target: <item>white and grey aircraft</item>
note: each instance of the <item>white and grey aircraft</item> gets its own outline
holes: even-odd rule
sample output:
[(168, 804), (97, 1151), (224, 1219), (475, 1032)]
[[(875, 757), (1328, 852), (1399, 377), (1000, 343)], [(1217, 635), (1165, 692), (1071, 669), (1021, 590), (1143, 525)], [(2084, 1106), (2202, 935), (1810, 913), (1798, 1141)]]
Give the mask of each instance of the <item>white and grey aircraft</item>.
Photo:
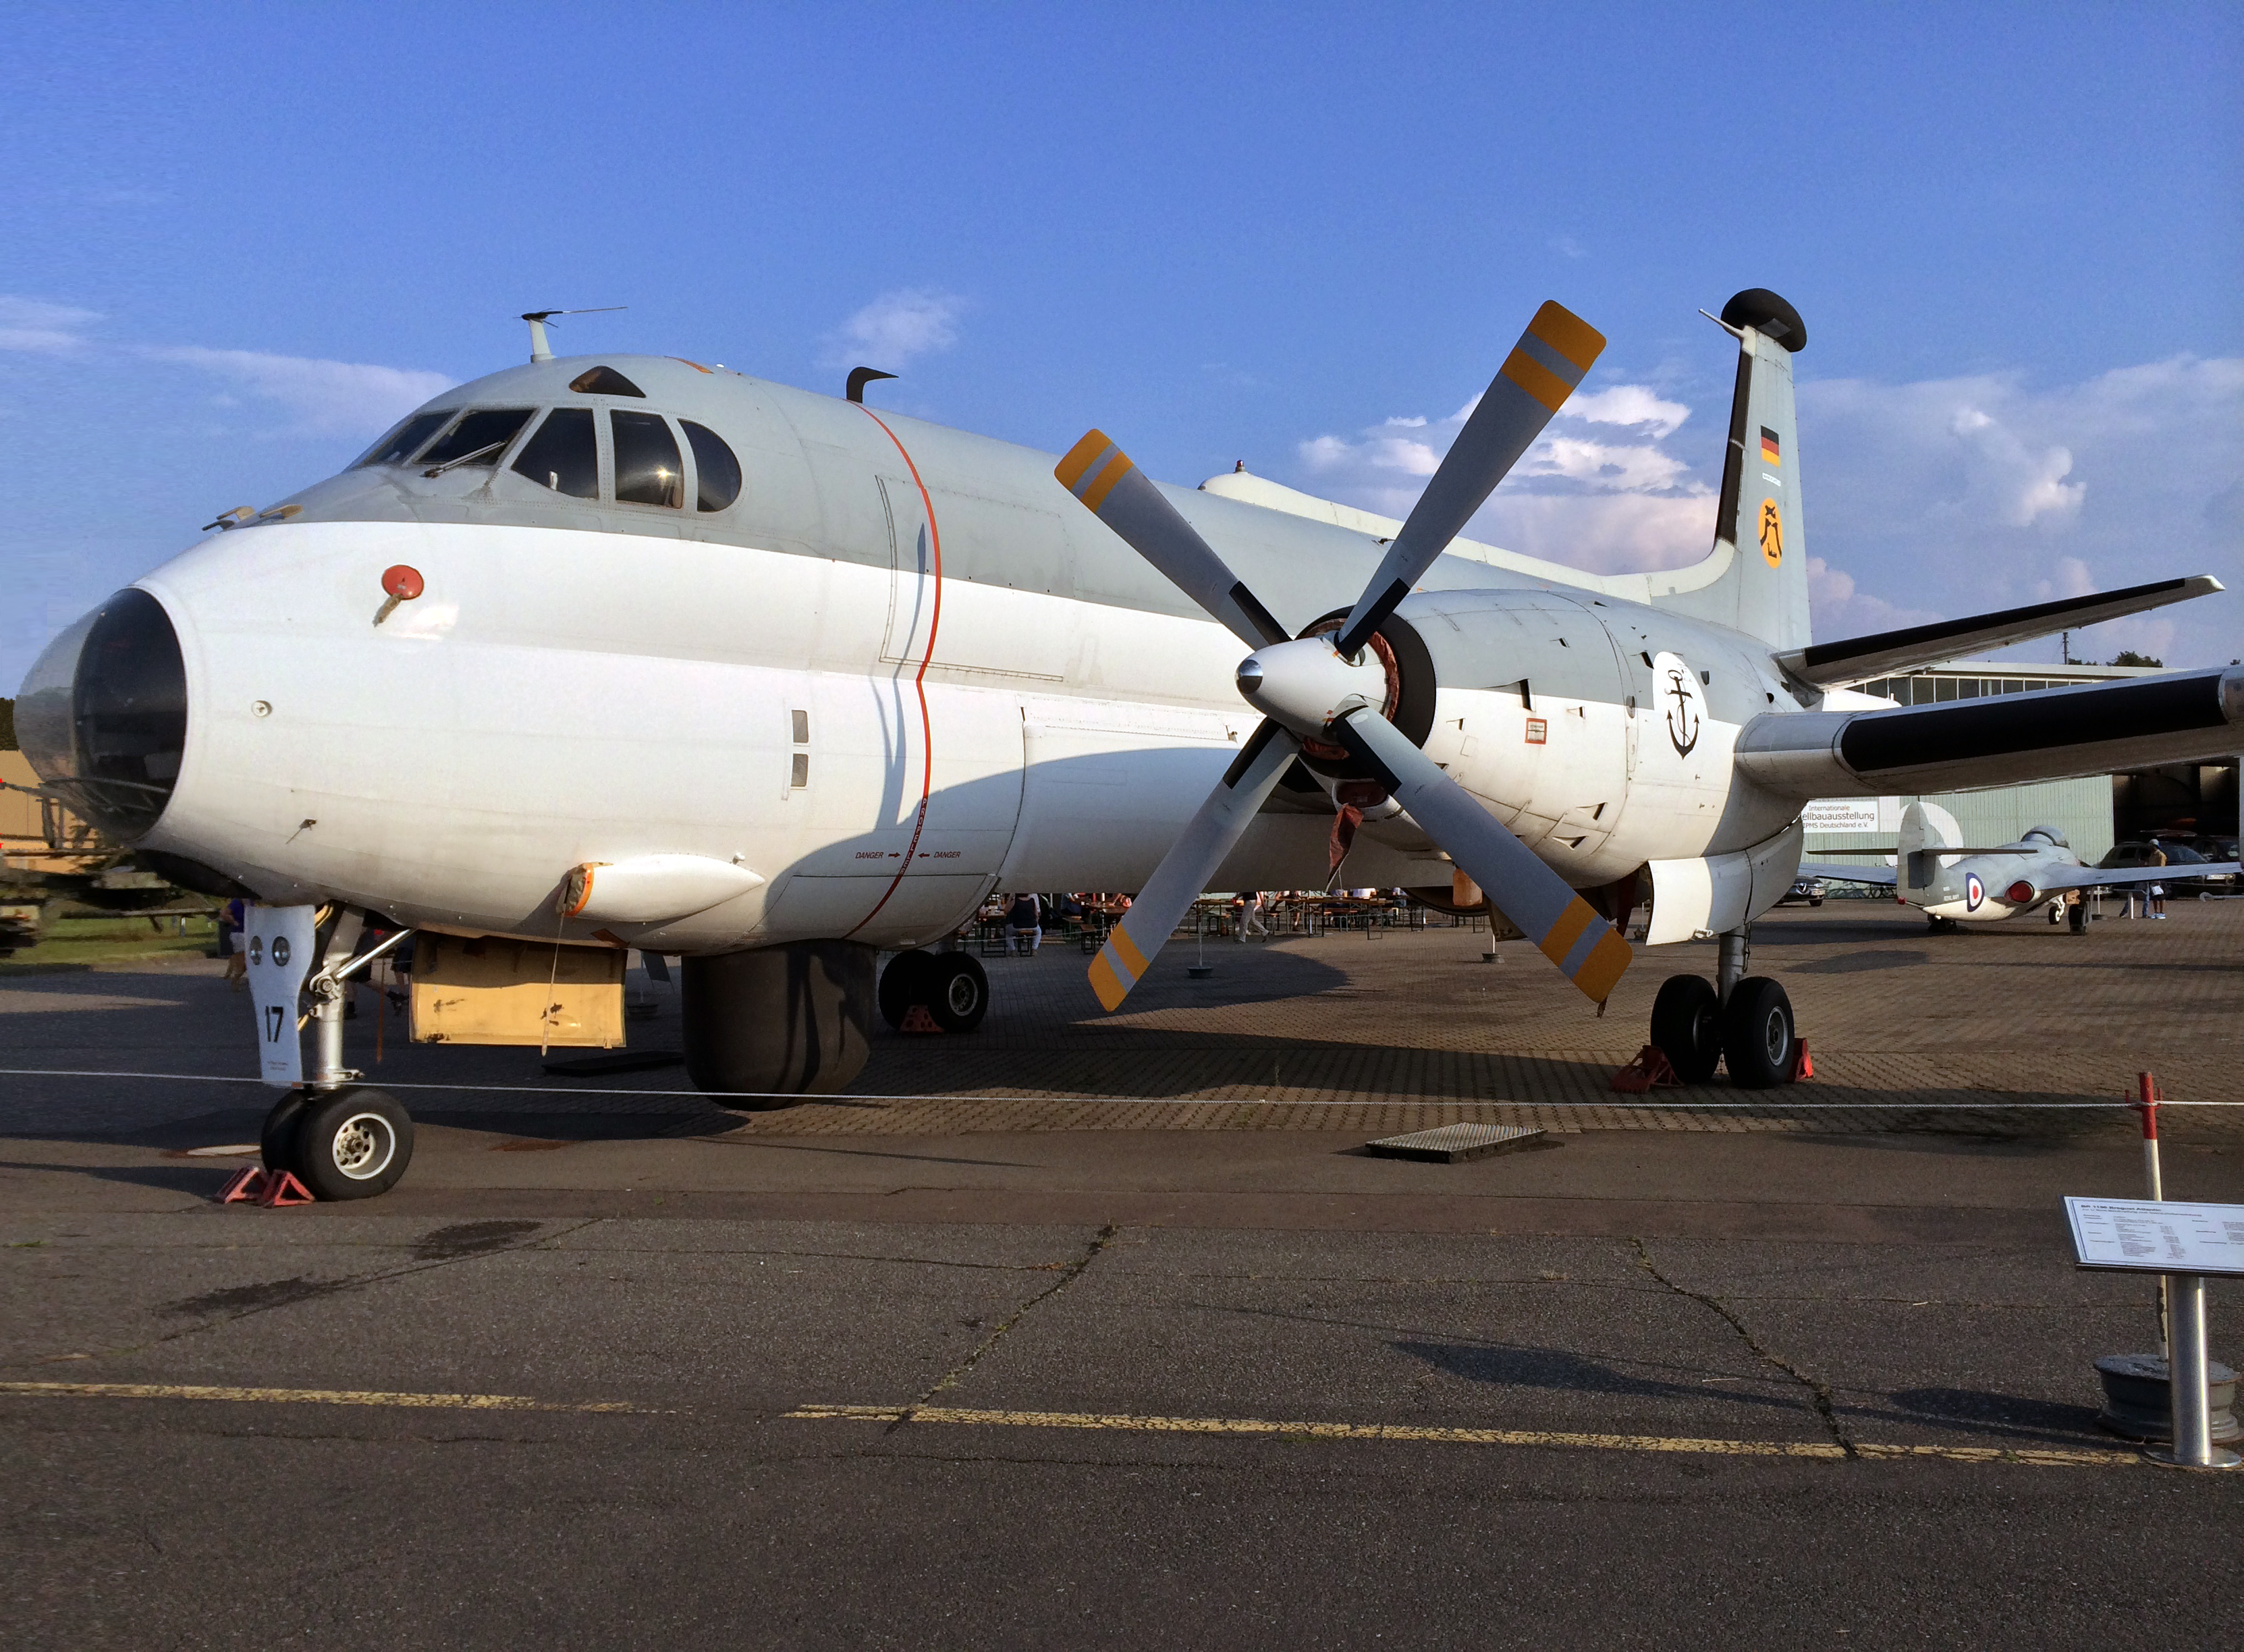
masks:
[[(1791, 360), (1807, 333), (1791, 304), (1756, 288), (1724, 307), (1738, 369), (1712, 554), (1682, 570), (1600, 577), (1470, 543), (1459, 532), (1598, 357), (1603, 338), (1555, 303), (1538, 312), (1404, 523), (1386, 523), (1240, 475), (1189, 489), (1151, 482), (1097, 432), (1062, 459), (864, 406), (861, 368), (841, 401), (670, 356), (553, 359), (534, 319), (532, 361), (437, 395), (341, 474), (220, 529), (72, 624), (34, 665), (18, 705), (20, 739), (46, 786), (183, 884), (260, 902), (253, 963), (269, 1082), (291, 1085), (267, 1128), (267, 1155), (331, 1197), (382, 1191), (410, 1156), (410, 1118), (341, 1066), (340, 980), (364, 963), (367, 917), (427, 934), (559, 941), (683, 956), (684, 1043), (692, 1082), (744, 1106), (841, 1089), (865, 1061), (875, 1008), (920, 1001), (953, 1029), (978, 1021), (989, 987), (967, 954), (929, 951), (997, 888), (1140, 891), (1091, 973), (1102, 1003), (1117, 1006), (1202, 888), (1317, 887), (1355, 821), (1349, 879), (1504, 917), (1600, 1005), (1632, 959), (1626, 927), (1648, 896), (1647, 945), (1720, 937), (1718, 979), (1678, 974), (1659, 989), (1651, 1034), (1685, 1078), (1785, 1082), (1796, 1044), (1782, 987), (1747, 973), (1747, 927), (1795, 880), (1806, 799), (2031, 779), (2202, 758), (2237, 750), (2244, 670), (2206, 670), (1972, 703), (1889, 709), (1848, 684), (2218, 590), (2200, 577), (1833, 644), (1810, 642)], [(310, 994), (319, 1060), (303, 1076), (294, 1031), (300, 984)]]
[[(2058, 827), (2033, 826), (2017, 842), (1990, 847), (1970, 847), (1955, 817), (1939, 806), (1918, 800), (1905, 807), (1900, 823), (1894, 865), (1842, 864), (1817, 869), (1823, 879), (1894, 888), (1898, 900), (1923, 910), (1934, 928), (1952, 928), (1960, 924), (1997, 921), (2045, 908), (2070, 892), (2169, 883), (2178, 877), (2234, 874), (2244, 869), (2236, 862), (2122, 868), (2102, 868), (2084, 864)], [(1815, 854), (1861, 854), (1862, 851), (1817, 851)]]

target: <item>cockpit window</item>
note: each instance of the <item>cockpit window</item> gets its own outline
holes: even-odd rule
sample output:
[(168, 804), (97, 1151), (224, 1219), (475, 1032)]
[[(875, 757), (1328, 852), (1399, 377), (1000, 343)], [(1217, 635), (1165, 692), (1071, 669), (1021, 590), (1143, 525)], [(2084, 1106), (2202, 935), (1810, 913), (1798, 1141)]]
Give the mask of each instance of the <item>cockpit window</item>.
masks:
[(697, 509), (705, 513), (722, 510), (737, 500), (742, 486), (742, 473), (735, 454), (715, 433), (693, 421), (681, 421), (695, 456), (697, 473)]
[(501, 454), (529, 419), (533, 408), (483, 408), (470, 410), (417, 461), (429, 468), (458, 465), (495, 466)]
[(600, 365), (589, 369), (571, 381), (568, 388), (580, 394), (629, 396), (644, 399), (645, 393), (625, 375), (610, 367)]
[(454, 416), (454, 409), (414, 414), (402, 421), (356, 462), (354, 468), (375, 465), (402, 464), (439, 428)]
[(584, 499), (598, 499), (598, 480), (593, 411), (586, 408), (564, 408), (553, 410), (522, 448), (511, 469), (559, 494)]
[(618, 410), (610, 413), (614, 455), (615, 497), (618, 502), (674, 508), (682, 508), (682, 465), (679, 448), (666, 421), (658, 414)]
[(2046, 825), (2032, 827), (2024, 834), (2026, 839), (2040, 838), (2058, 847), (2070, 847), (2065, 835), (2058, 828)]

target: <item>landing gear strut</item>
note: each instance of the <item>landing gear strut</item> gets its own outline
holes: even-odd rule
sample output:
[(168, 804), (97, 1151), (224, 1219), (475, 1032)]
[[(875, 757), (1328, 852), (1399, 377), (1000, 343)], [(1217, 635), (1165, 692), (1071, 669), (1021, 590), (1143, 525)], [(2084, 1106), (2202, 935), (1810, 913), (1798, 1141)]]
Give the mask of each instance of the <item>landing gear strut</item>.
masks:
[(1792, 1009), (1783, 987), (1773, 979), (1749, 975), (1749, 934), (1744, 927), (1720, 936), (1716, 982), (1694, 975), (1676, 975), (1664, 982), (1655, 1001), (1651, 1026), (1652, 1042), (1666, 1055), (1677, 1076), (1687, 1084), (1710, 1081), (1718, 1064), (1727, 1064), (1733, 1083), (1742, 1088), (1767, 1088), (1792, 1082), (1798, 1048)]
[(321, 961), (304, 987), (313, 1000), (315, 1060), (313, 1070), (274, 1104), (260, 1133), (260, 1156), (267, 1170), (292, 1172), (318, 1199), (331, 1201), (375, 1197), (396, 1183), (410, 1163), (414, 1142), (413, 1123), (404, 1106), (385, 1091), (355, 1083), (362, 1075), (343, 1065), (343, 1022), (347, 1014), (346, 981), (409, 937), (402, 931), (362, 954), (352, 956), (364, 925), (358, 914), (339, 914), (326, 936)]

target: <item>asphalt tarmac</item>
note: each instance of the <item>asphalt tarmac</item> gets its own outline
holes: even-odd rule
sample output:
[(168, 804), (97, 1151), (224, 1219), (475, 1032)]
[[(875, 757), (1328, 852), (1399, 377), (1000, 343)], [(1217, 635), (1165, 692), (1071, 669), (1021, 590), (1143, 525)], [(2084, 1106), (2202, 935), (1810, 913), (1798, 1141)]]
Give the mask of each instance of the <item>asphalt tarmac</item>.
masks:
[[(2139, 1190), (2140, 1151), (2121, 1134), (2039, 1126), (1855, 1132), (1588, 1129), (1456, 1166), (1367, 1157), (1362, 1129), (1099, 1128), (791, 1134), (656, 1097), (639, 1110), (431, 1112), (408, 1183), (382, 1201), (267, 1210), (208, 1203), (256, 1121), (253, 1093), (181, 1088), (150, 1109), (112, 1085), (87, 1111), (113, 1129), (56, 1129), (42, 1088), (0, 1146), (0, 1620), (10, 1647), (1029, 1646), (2234, 1645), (2244, 1477), (2159, 1470), (2094, 1426), (2094, 1358), (2153, 1345), (2148, 1282), (2074, 1268), (2058, 1199)], [(2168, 1148), (2169, 1197), (2244, 1198), (2244, 1143), (2216, 1129)], [(18, 1026), (47, 1066), (102, 1056), (98, 1015), (23, 1000)], [(2215, 1357), (2244, 1350), (2244, 1288), (2212, 1288)], [(73, 989), (157, 999), (171, 988), (116, 978)], [(1365, 947), (1353, 978), (1371, 983), (1403, 954)], [(0, 986), (69, 997), (41, 976)]]

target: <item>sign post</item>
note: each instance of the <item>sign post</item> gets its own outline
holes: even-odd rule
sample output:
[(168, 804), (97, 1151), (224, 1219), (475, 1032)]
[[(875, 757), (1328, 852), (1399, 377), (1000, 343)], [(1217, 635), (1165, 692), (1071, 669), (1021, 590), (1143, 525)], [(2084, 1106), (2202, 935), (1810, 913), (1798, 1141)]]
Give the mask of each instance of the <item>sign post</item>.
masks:
[(2169, 1391), (2172, 1418), (2172, 1445), (2145, 1453), (2154, 1462), (2179, 1467), (2204, 1469), (2236, 1467), (2244, 1459), (2211, 1442), (2204, 1284), (2207, 1275), (2244, 1276), (2244, 1206), (2067, 1197), (2064, 1201), (2079, 1266), (2150, 1272), (2164, 1275), (2168, 1311)]

